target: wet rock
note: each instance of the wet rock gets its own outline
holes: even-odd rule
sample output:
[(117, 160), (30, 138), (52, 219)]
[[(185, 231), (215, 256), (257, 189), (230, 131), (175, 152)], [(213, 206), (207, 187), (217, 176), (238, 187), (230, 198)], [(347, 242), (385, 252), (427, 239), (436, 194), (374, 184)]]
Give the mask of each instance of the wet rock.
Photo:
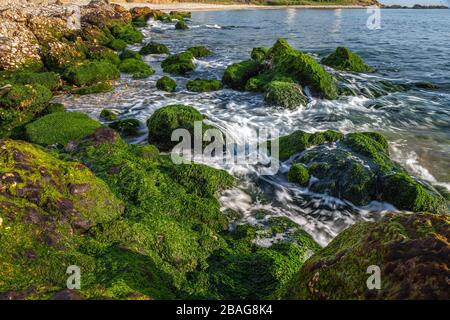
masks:
[(107, 1), (103, 0), (93, 0), (87, 5), (81, 7), (81, 20), (82, 26), (93, 25), (100, 27), (107, 27), (111, 26), (111, 24), (119, 22), (120, 23), (131, 23), (132, 17), (130, 12), (123, 7), (119, 5), (115, 4), (111, 4)]
[(114, 130), (109, 128), (98, 128), (94, 133), (92, 137), (95, 144), (109, 143), (113, 143), (119, 139), (120, 139), (120, 135)]
[(354, 53), (347, 48), (343, 47), (338, 47), (335, 51), (328, 56), (321, 60), (321, 63), (336, 69), (341, 70), (355, 72), (373, 72), (375, 68), (369, 67), (371, 66), (366, 65), (360, 56)]
[(304, 95), (301, 87), (295, 83), (278, 81), (272, 81), (267, 86), (264, 98), (266, 102), (273, 105), (283, 107), (283, 108), (294, 109), (306, 105), (308, 101), (307, 97)]
[(79, 293), (74, 290), (68, 289), (64, 289), (55, 294), (52, 299), (55, 300), (84, 300)]
[(366, 205), (373, 201), (385, 201), (393, 204), (396, 208), (415, 212), (426, 211), (437, 213), (448, 212), (448, 207), (445, 199), (439, 192), (426, 182), (411, 176), (398, 164), (389, 157), (388, 143), (383, 135), (373, 132), (350, 133), (344, 137), (340, 134), (332, 131), (318, 132), (311, 134), (302, 131), (298, 131), (290, 135), (279, 139), (280, 153), (280, 159), (284, 160), (294, 156), (294, 162), (306, 166), (310, 174), (316, 178), (309, 187), (312, 191), (327, 194), (338, 198), (347, 200), (357, 205)]
[(179, 75), (184, 75), (191, 71), (195, 70), (195, 65), (193, 62), (194, 57), (191, 52), (184, 51), (184, 52), (179, 53), (168, 56), (161, 64), (163, 71), (169, 73)]
[[(327, 247), (307, 260), (297, 275), (288, 286), (285, 298), (292, 299), (449, 299), (448, 280), (450, 274), (447, 267), (450, 254), (450, 248), (448, 240), (450, 236), (450, 221), (448, 215), (436, 215), (427, 213), (407, 214), (388, 214), (380, 222), (370, 222), (358, 223), (350, 227), (337, 236)], [(379, 266), (381, 274), (381, 290), (369, 289), (366, 284), (368, 276), (367, 270), (369, 266)]]

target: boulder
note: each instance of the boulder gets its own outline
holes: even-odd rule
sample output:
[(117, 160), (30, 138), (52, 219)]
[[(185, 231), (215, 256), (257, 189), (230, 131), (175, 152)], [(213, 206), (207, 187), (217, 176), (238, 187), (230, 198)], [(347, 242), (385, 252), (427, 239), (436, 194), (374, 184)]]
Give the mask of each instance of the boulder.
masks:
[(155, 73), (155, 71), (147, 64), (144, 61), (131, 58), (129, 58), (120, 62), (119, 66), (118, 67), (121, 72), (132, 74), (134, 78), (145, 78)]
[[(375, 299), (386, 300), (423, 299), (427, 300), (438, 299), (449, 299), (448, 282), (449, 273), (447, 268), (450, 251), (449, 241), (450, 233), (450, 220), (448, 215), (437, 215), (426, 213), (407, 214), (401, 213), (389, 213), (379, 222), (364, 222), (355, 224), (341, 233), (326, 247), (307, 260), (301, 269), (289, 284), (284, 299), (329, 299), (348, 300)], [(369, 278), (371, 274), (375, 275), (373, 270), (379, 270), (381, 288), (368, 288), (368, 283), (375, 284)]]
[(198, 92), (208, 92), (220, 90), (222, 87), (222, 82), (219, 80), (208, 80), (202, 79), (196, 78), (198, 79), (188, 81), (186, 85), (186, 87), (189, 91)]
[(169, 77), (165, 76), (161, 77), (156, 83), (156, 87), (160, 90), (171, 92), (175, 91), (177, 85), (175, 80)]
[(322, 59), (321, 63), (331, 67), (335, 69), (340, 70), (355, 72), (373, 72), (374, 70), (373, 68), (365, 64), (362, 58), (358, 55), (354, 53), (347, 48), (343, 47), (338, 47), (335, 51), (328, 56)]
[(169, 105), (159, 109), (154, 112), (147, 122), (149, 133), (148, 141), (164, 151), (169, 150), (179, 142), (171, 141), (172, 132), (177, 129), (187, 129), (191, 134), (192, 139), (194, 135), (194, 122), (198, 121), (203, 122), (204, 117), (201, 113), (191, 106), (179, 105)]
[(193, 62), (194, 56), (189, 52), (185, 51), (177, 54), (169, 55), (161, 64), (161, 68), (162, 66), (164, 72), (170, 73), (178, 75), (184, 75), (190, 71), (192, 71), (195, 69), (195, 65)]
[(264, 98), (266, 102), (272, 105), (279, 106), (290, 109), (294, 109), (301, 106), (305, 106), (308, 101), (307, 97), (303, 94), (302, 89), (299, 85), (291, 82), (272, 81), (267, 85), (265, 93)]
[(38, 144), (46, 146), (57, 145), (64, 146), (71, 141), (80, 139), (93, 133), (93, 132), (102, 125), (83, 113), (73, 112), (55, 112), (37, 119), (36, 121), (26, 125), (26, 135), (29, 141)]
[(166, 45), (152, 41), (143, 46), (139, 52), (143, 55), (154, 54), (169, 54), (169, 50)]

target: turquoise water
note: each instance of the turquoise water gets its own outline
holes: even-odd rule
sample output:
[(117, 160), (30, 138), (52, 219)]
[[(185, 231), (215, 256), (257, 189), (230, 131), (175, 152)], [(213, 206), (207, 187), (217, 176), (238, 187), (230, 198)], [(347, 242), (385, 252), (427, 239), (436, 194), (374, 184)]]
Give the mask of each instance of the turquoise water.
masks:
[[(279, 129), (283, 135), (299, 129), (310, 131), (336, 129), (345, 132), (372, 130), (384, 133), (391, 143), (391, 155), (413, 174), (437, 184), (450, 187), (450, 10), (381, 10), (381, 29), (371, 30), (365, 25), (369, 15), (365, 10), (262, 10), (194, 12), (187, 31), (175, 30), (173, 24), (150, 21), (149, 26), (143, 29), (146, 39), (166, 44), (173, 53), (195, 45), (206, 45), (215, 52), (214, 56), (196, 61), (197, 69), (187, 77), (175, 77), (179, 87), (176, 93), (165, 93), (156, 89), (155, 82), (163, 73), (159, 64), (166, 56), (148, 56), (144, 59), (158, 72), (148, 79), (134, 80), (124, 75), (114, 92), (80, 97), (70, 96), (58, 97), (72, 110), (83, 111), (96, 118), (104, 107), (116, 110), (122, 118), (135, 117), (142, 121), (142, 135), (131, 142), (142, 143), (146, 140), (145, 122), (156, 109), (168, 104), (179, 103), (193, 105), (217, 124), (238, 137), (244, 136), (252, 129), (266, 127)], [(195, 77), (220, 79), (225, 68), (228, 64), (249, 58), (250, 49), (259, 46), (269, 47), (280, 37), (286, 38), (291, 45), (319, 59), (341, 45), (348, 47), (362, 56), (368, 64), (378, 68), (374, 74), (366, 75), (338, 74), (354, 87), (372, 87), (377, 80), (390, 80), (401, 83), (427, 81), (440, 84), (442, 88), (431, 90), (415, 89), (370, 99), (366, 97), (343, 97), (335, 101), (313, 100), (306, 108), (290, 111), (274, 108), (265, 104), (260, 94), (238, 92), (226, 89), (212, 93), (194, 94), (185, 90), (184, 82)], [(374, 203), (364, 208), (357, 208), (348, 203), (321, 195), (316, 195), (287, 183), (281, 176), (260, 177), (252, 167), (228, 166), (228, 170), (241, 180), (240, 187), (224, 193), (221, 199), (223, 205), (241, 212), (244, 219), (251, 221), (258, 210), (264, 210), (274, 215), (285, 215), (300, 224), (322, 244), (326, 243), (345, 227), (358, 220), (376, 219), (386, 211), (394, 209), (387, 203)]]

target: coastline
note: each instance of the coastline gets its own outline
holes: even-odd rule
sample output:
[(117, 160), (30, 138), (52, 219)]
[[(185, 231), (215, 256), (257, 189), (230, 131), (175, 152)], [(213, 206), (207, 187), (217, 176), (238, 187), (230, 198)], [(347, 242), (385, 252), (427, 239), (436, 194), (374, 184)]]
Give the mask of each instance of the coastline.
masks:
[(157, 9), (163, 11), (209, 11), (232, 10), (271, 10), (294, 9), (329, 9), (333, 10), (338, 9), (363, 9), (368, 8), (365, 6), (351, 5), (345, 6), (347, 5), (282, 5), (278, 6), (242, 4), (231, 4), (227, 5), (223, 4), (194, 3), (168, 3), (164, 4), (144, 3), (146, 2), (139, 3), (135, 2), (131, 3), (118, 1), (112, 1), (129, 9), (136, 7), (149, 7), (153, 9)]

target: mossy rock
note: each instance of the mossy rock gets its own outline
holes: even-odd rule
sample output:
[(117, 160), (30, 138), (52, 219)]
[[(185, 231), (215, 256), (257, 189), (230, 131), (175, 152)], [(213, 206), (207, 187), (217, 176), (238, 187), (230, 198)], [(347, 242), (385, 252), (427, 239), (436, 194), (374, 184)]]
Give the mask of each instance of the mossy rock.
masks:
[[(2, 267), (0, 271), (0, 292), (4, 294), (24, 291), (24, 295), (31, 299), (48, 299), (45, 293), (65, 288), (67, 266), (76, 264), (89, 273), (95, 271), (95, 262), (92, 257), (88, 257), (77, 251), (80, 245), (84, 241), (86, 232), (98, 224), (105, 224), (119, 218), (123, 212), (123, 205), (111, 192), (107, 185), (82, 164), (75, 162), (64, 162), (44, 152), (39, 148), (29, 143), (15, 140), (1, 140), (0, 145), (2, 151), (0, 155), (0, 169), (2, 177), (2, 195), (0, 195), (0, 211), (2, 240), (0, 244), (0, 263)], [(87, 276), (85, 284), (90, 283)]]
[(72, 42), (64, 41), (55, 41), (57, 42), (52, 42), (47, 45), (48, 46), (43, 48), (43, 60), (45, 65), (49, 70), (59, 72), (63, 71), (70, 66), (78, 64), (82, 62), (86, 59), (87, 49), (86, 44), (81, 41)]
[[(78, 147), (73, 156), (88, 164), (97, 175), (106, 181), (116, 195), (126, 203), (127, 218), (91, 232), (97, 235), (95, 249), (104, 251), (103, 246), (107, 248), (113, 244), (137, 253), (153, 262), (153, 273), (162, 278), (163, 282), (145, 281), (148, 290), (153, 288), (153, 297), (160, 298), (167, 297), (170, 292), (178, 297), (197, 296), (208, 296), (208, 284), (196, 281), (196, 275), (207, 267), (207, 258), (211, 253), (226, 245), (218, 232), (227, 229), (228, 225), (226, 217), (220, 210), (220, 206), (216, 198), (204, 195), (215, 194), (221, 189), (228, 188), (235, 182), (225, 171), (208, 168), (203, 165), (184, 166), (174, 165), (167, 156), (156, 157), (153, 149), (149, 158), (144, 156), (148, 151), (147, 146), (127, 145), (119, 138), (105, 140), (108, 129), (100, 128), (90, 139), (86, 140)], [(208, 181), (212, 182), (205, 185), (204, 190), (194, 181)], [(219, 190), (212, 190), (215, 185)]]
[(94, 61), (86, 62), (80, 65), (70, 67), (64, 72), (63, 77), (70, 83), (78, 86), (82, 86), (91, 85), (100, 82), (116, 79), (120, 77), (120, 73), (116, 66), (107, 61)]
[(122, 120), (118, 120), (113, 122), (114, 123), (109, 124), (109, 127), (119, 132), (121, 135), (126, 136), (137, 136), (139, 132), (140, 124), (139, 120), (135, 119), (126, 119)]
[(244, 90), (246, 84), (249, 79), (256, 75), (260, 72), (262, 67), (259, 62), (248, 60), (233, 64), (227, 67), (225, 71), (222, 79), (223, 83), (233, 89), (240, 90)]
[(101, 28), (95, 25), (89, 25), (82, 28), (80, 36), (87, 42), (102, 46), (107, 46), (112, 40), (113, 42), (115, 38), (107, 28)]
[(143, 46), (140, 50), (140, 54), (144, 55), (153, 54), (168, 54), (170, 53), (168, 48), (166, 45), (156, 42), (151, 41)]
[(124, 49), (120, 54), (119, 56), (120, 60), (132, 59), (141, 60), (142, 60), (142, 56), (137, 52), (128, 49)]
[(88, 51), (88, 58), (91, 60), (104, 60), (109, 62), (113, 64), (113, 65), (117, 65), (120, 63), (120, 59), (116, 52), (115, 53), (112, 49), (100, 46), (96, 46), (94, 47), (90, 47)]
[[(286, 286), (300, 269), (303, 263), (315, 252), (320, 248), (314, 240), (296, 224), (285, 217), (269, 218), (267, 229), (250, 225), (237, 225), (235, 230), (225, 237), (230, 245), (229, 249), (217, 251), (209, 260), (210, 281), (223, 299), (278, 299), (284, 294)], [(266, 248), (255, 245), (254, 241), (261, 237), (270, 237), (278, 232), (291, 240), (277, 242)]]
[(336, 131), (330, 130), (315, 133), (311, 134), (301, 130), (298, 130), (291, 134), (286, 136), (281, 137), (278, 139), (279, 147), (279, 158), (281, 161), (285, 161), (295, 154), (302, 152), (308, 148), (317, 145), (327, 142), (335, 142), (340, 140), (345, 136), (341, 133)]
[(57, 145), (64, 146), (69, 142), (73, 140), (78, 140), (93, 133), (93, 132), (102, 125), (83, 113), (73, 112), (56, 112), (42, 117), (31, 123), (26, 125), (26, 133), (27, 137), (30, 142), (46, 146)]
[(425, 211), (435, 213), (448, 213), (449, 209), (447, 201), (440, 193), (430, 186), (425, 185), (424, 183), (416, 180), (404, 172), (396, 172), (398, 173), (386, 175), (382, 180), (383, 198), (394, 205), (399, 209), (417, 212)]
[[(446, 260), (450, 251), (448, 243), (450, 224), (449, 216), (424, 213), (415, 214), (388, 214), (380, 222), (366, 222), (358, 223), (345, 230), (334, 239), (329, 245), (307, 260), (301, 269), (287, 287), (284, 299), (328, 299), (333, 300), (337, 299), (354, 300), (369, 299), (392, 300), (419, 299), (450, 299), (448, 284), (446, 280)], [(380, 267), (381, 285), (381, 290), (369, 289), (367, 285), (371, 273), (367, 271), (370, 266)]]
[(269, 49), (264, 47), (255, 47), (257, 48), (253, 48), (251, 54), (251, 58), (256, 61), (261, 63), (266, 61), (269, 57), (268, 53), (269, 51)]
[(264, 98), (267, 103), (277, 106), (290, 109), (294, 109), (300, 106), (303, 106), (307, 104), (307, 97), (303, 93), (301, 87), (294, 83), (288, 82), (276, 81), (272, 81), (267, 86)]
[(196, 58), (200, 58), (209, 56), (213, 54), (213, 52), (205, 46), (195, 46), (187, 49), (186, 51), (191, 52), (194, 57)]
[(194, 122), (199, 121), (203, 121), (204, 117), (201, 113), (191, 106), (179, 105), (169, 105), (156, 110), (147, 122), (149, 133), (149, 143), (155, 144), (159, 148), (164, 151), (169, 150), (178, 143), (171, 141), (172, 132), (177, 129), (187, 129), (193, 138), (194, 132)]
[(60, 103), (49, 103), (46, 107), (44, 111), (43, 110), (42, 115), (45, 115), (57, 112), (65, 112), (65, 108), (64, 104)]
[(389, 172), (396, 167), (392, 162), (389, 157), (388, 143), (385, 137), (379, 133), (369, 132), (361, 132), (357, 133), (351, 133), (346, 136), (344, 142), (347, 145), (354, 151), (358, 153), (368, 157), (377, 164), (384, 173)]
[(102, 93), (109, 92), (113, 90), (113, 86), (111, 84), (107, 83), (98, 83), (89, 86), (85, 86), (80, 88), (73, 89), (69, 92), (73, 93), (71, 94), (84, 95), (96, 93)]
[(365, 64), (362, 58), (348, 49), (344, 47), (337, 47), (335, 51), (328, 56), (322, 59), (321, 62), (323, 64), (339, 70), (349, 71), (354, 72), (373, 72), (374, 70), (373, 68)]
[[(424, 182), (414, 178), (407, 174), (406, 170), (392, 160), (389, 155), (388, 142), (382, 134), (374, 132), (351, 133), (344, 136), (340, 133), (331, 130), (312, 134), (301, 131), (279, 138), (280, 160), (286, 160), (295, 155), (301, 153), (296, 162), (307, 167), (309, 174), (316, 178), (309, 187), (313, 192), (326, 194), (349, 201), (356, 205), (366, 205), (373, 201), (386, 201), (391, 203), (399, 209), (416, 212), (425, 211), (436, 213), (448, 212), (447, 202), (433, 187)], [(334, 146), (329, 145), (335, 142)]]
[(286, 40), (282, 39), (278, 39), (274, 46), (269, 50), (270, 62), (270, 71), (276, 74), (289, 76), (303, 86), (308, 86), (314, 94), (329, 99), (336, 99), (338, 96), (338, 91), (336, 81), (333, 76), (328, 73), (324, 68), (311, 57), (305, 53), (294, 49), (290, 46)]
[(307, 186), (310, 178), (310, 175), (308, 170), (305, 166), (297, 164), (293, 164), (290, 169), (288, 173), (288, 178), (289, 182), (293, 182), (298, 184), (302, 186)]
[(175, 80), (169, 77), (165, 76), (161, 77), (163, 78), (158, 79), (158, 80), (156, 83), (156, 87), (160, 90), (166, 91), (169, 92), (174, 92), (176, 89), (177, 85)]
[(378, 182), (380, 174), (376, 165), (366, 159), (362, 156), (356, 153), (350, 152), (339, 144), (332, 148), (327, 144), (306, 150), (298, 160), (303, 165), (307, 165), (309, 174), (316, 178), (309, 187), (312, 192), (325, 194), (349, 201), (356, 205), (368, 205), (371, 201), (381, 199), (378, 190)]
[(103, 109), (100, 113), (99, 118), (106, 121), (113, 121), (117, 120), (117, 114), (114, 112), (108, 109)]
[(128, 44), (140, 43), (143, 39), (144, 38), (142, 32), (133, 25), (132, 24), (120, 23), (115, 23), (109, 28), (110, 30), (112, 35), (117, 39), (118, 39), (122, 40)]
[(189, 29), (189, 28), (185, 21), (181, 20), (179, 20), (175, 25), (175, 29), (180, 30), (185, 30)]
[(187, 19), (191, 18), (192, 14), (191, 12), (183, 11), (170, 11), (169, 15), (170, 15), (174, 17), (179, 17), (183, 19)]
[(110, 48), (116, 51), (120, 51), (125, 49), (127, 47), (127, 43), (124, 40), (120, 39), (113, 39), (106, 45)]
[(195, 65), (193, 62), (194, 56), (189, 52), (185, 52), (180, 53), (168, 56), (162, 63), (161, 66), (164, 72), (170, 73), (178, 75), (184, 75), (190, 71), (192, 71), (195, 69)]
[(119, 65), (119, 70), (122, 72), (132, 74), (134, 78), (146, 78), (155, 73), (155, 71), (147, 64), (144, 61), (131, 58), (122, 61)]
[(6, 87), (2, 96), (0, 96), (0, 137), (7, 137), (12, 135), (16, 130), (20, 130), (21, 126), (33, 120), (37, 116), (43, 113), (53, 96), (50, 90), (46, 87), (41, 85), (36, 84), (34, 85), (14, 85)]
[(196, 78), (198, 79), (188, 81), (186, 85), (186, 87), (189, 91), (198, 92), (207, 92), (216, 91), (222, 89), (222, 82), (219, 80), (207, 80)]
[(61, 79), (58, 73), (52, 72), (8, 72), (0, 74), (0, 87), (6, 84), (17, 85), (40, 85), (45, 87), (52, 91), (58, 90), (61, 86)]

